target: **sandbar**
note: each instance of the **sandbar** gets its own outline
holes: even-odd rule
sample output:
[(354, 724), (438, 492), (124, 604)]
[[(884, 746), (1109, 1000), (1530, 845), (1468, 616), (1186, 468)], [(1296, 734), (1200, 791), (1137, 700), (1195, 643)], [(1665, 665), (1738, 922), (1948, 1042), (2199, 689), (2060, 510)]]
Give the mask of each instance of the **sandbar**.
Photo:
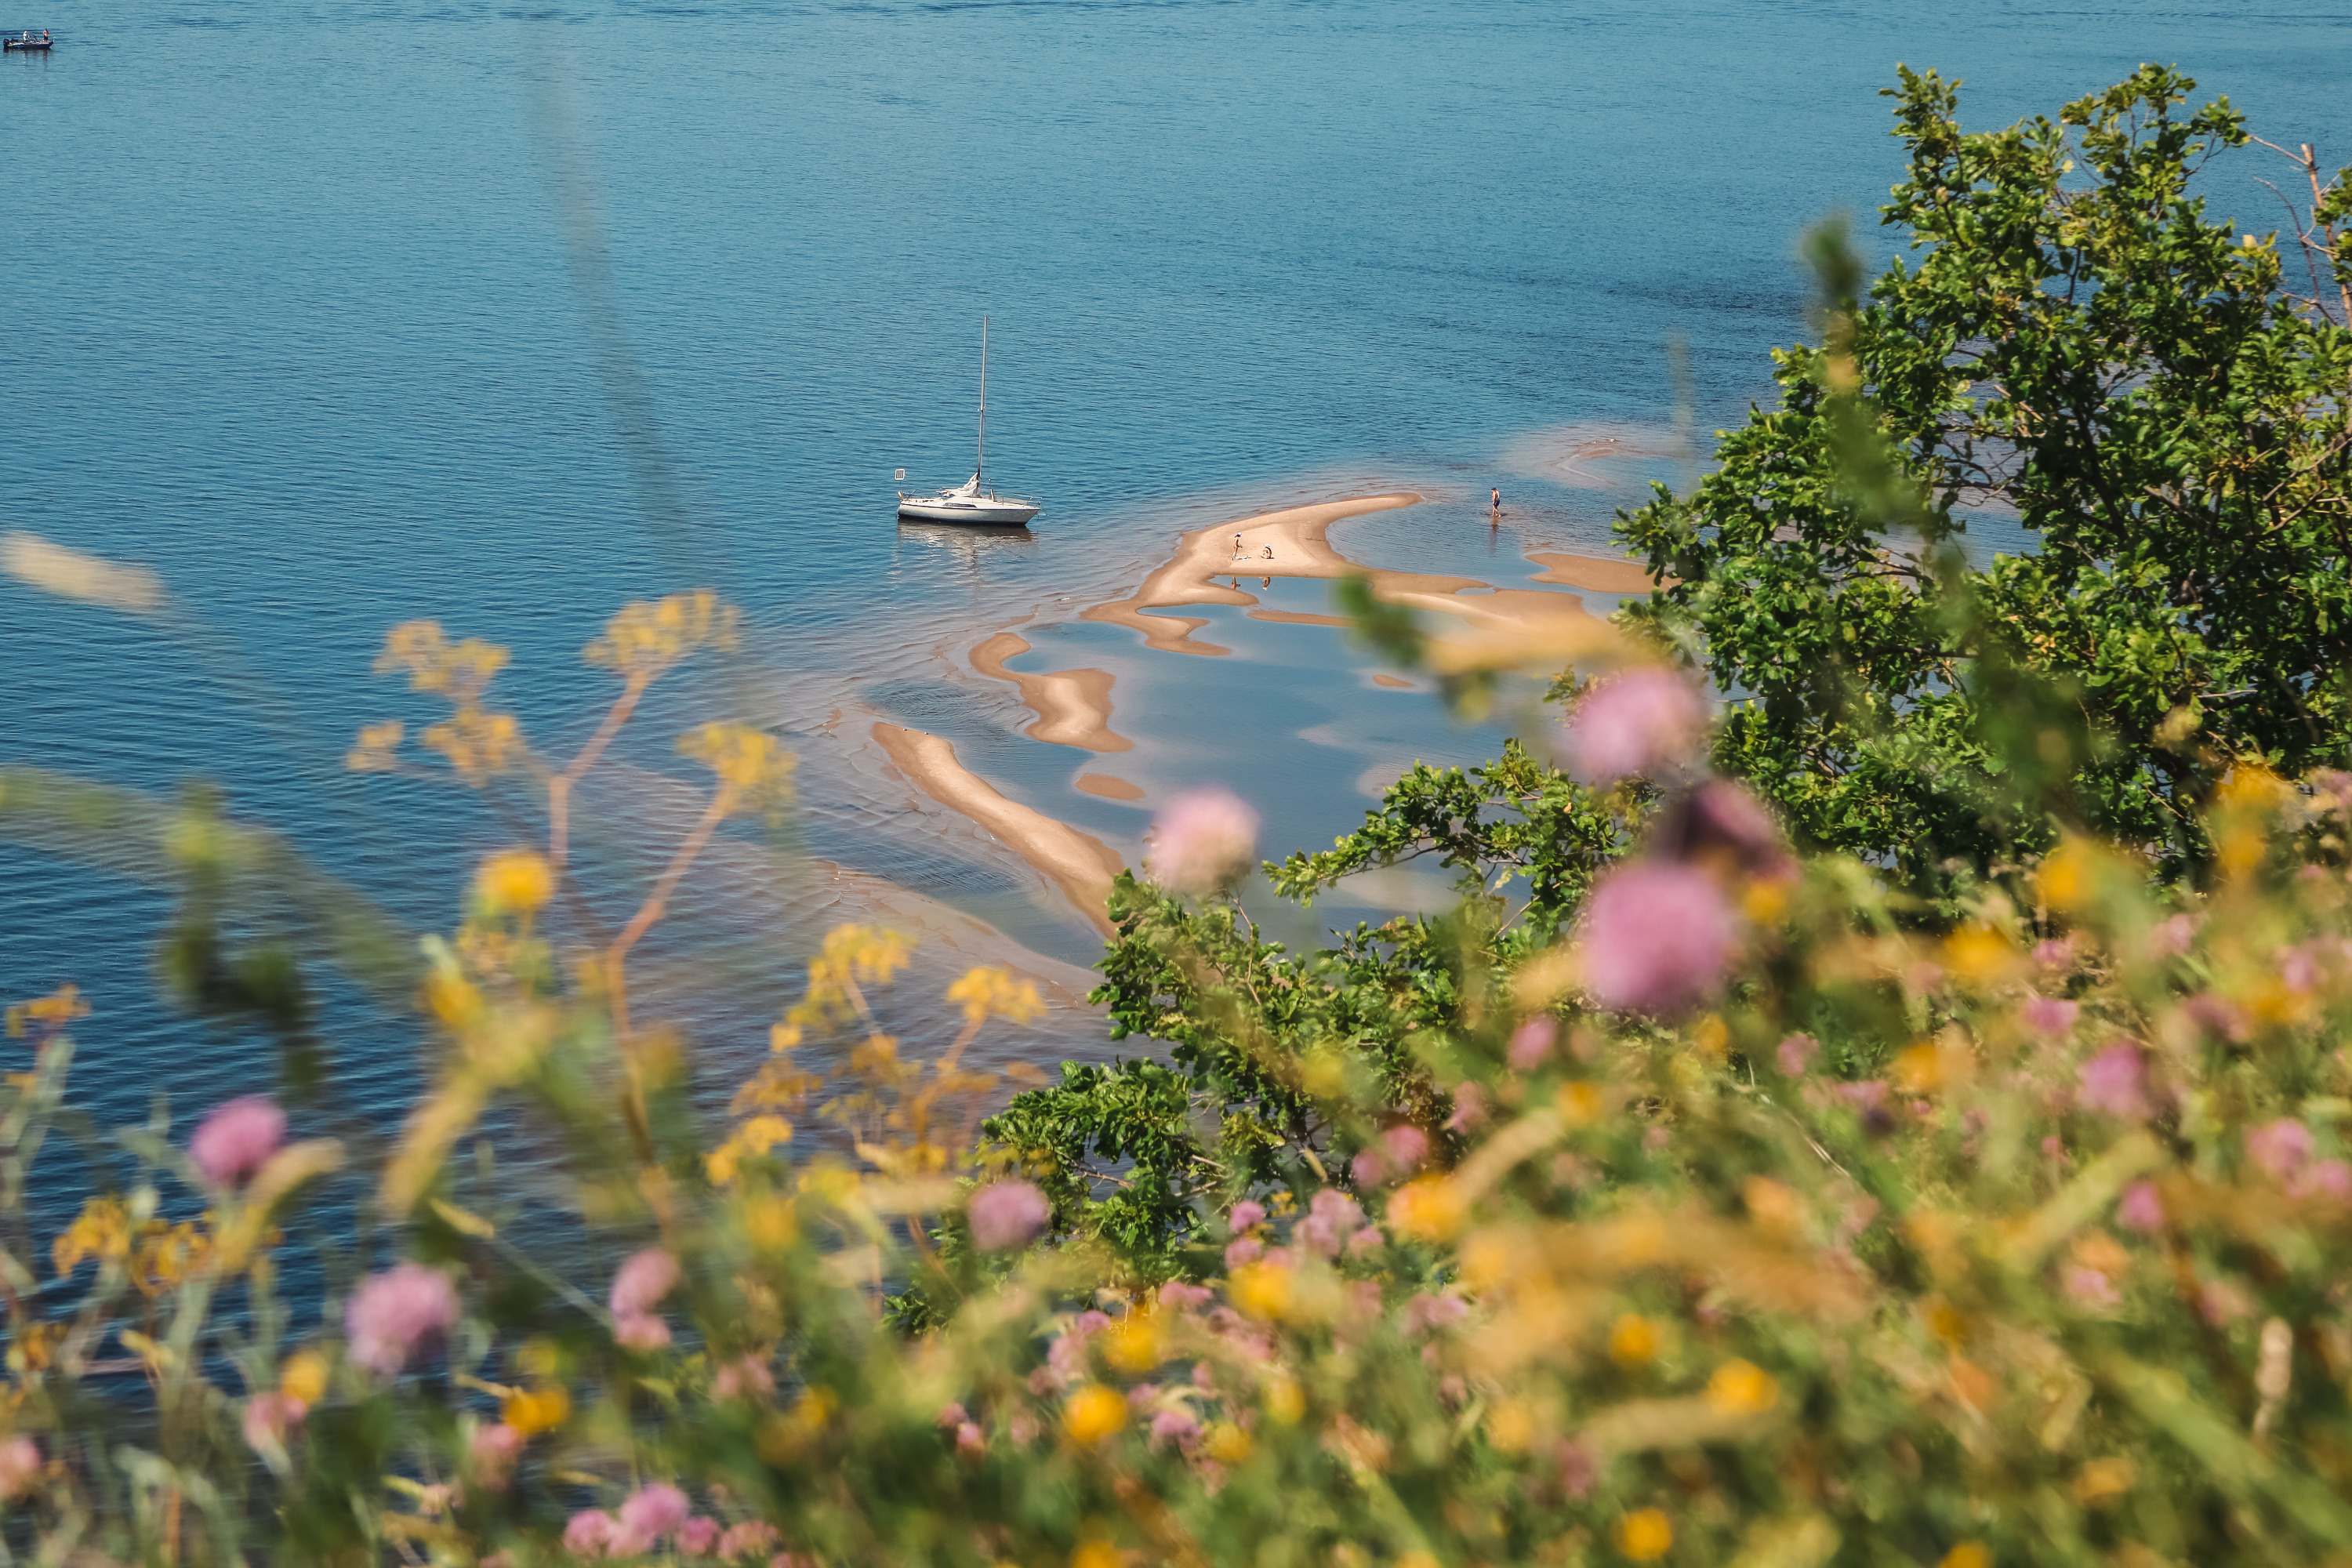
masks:
[(970, 657), (972, 668), (982, 676), (1014, 683), (1022, 702), (1039, 717), (1024, 732), (1032, 739), (1101, 752), (1130, 751), (1132, 742), (1110, 731), (1112, 674), (1093, 668), (1041, 674), (1008, 670), (1005, 660), (1029, 651), (1031, 644), (1010, 630), (996, 633), (974, 647)]
[(1530, 551), (1525, 558), (1545, 569), (1528, 579), (1536, 583), (1559, 584), (1613, 595), (1648, 594), (1654, 585), (1644, 563), (1621, 558), (1594, 557), (1565, 552)]
[(1106, 936), (1111, 932), (1106, 903), (1111, 882), (1124, 865), (1122, 858), (1098, 839), (1008, 798), (959, 763), (950, 742), (928, 732), (878, 721), (870, 731), (902, 774), (930, 797), (971, 819), (1055, 884)]
[(1122, 802), (1133, 802), (1144, 798), (1144, 790), (1129, 782), (1108, 775), (1089, 773), (1079, 775), (1074, 786), (1081, 792), (1093, 795)]
[[(1159, 651), (1223, 656), (1231, 650), (1194, 639), (1191, 634), (1207, 624), (1203, 618), (1146, 614), (1152, 610), (1198, 605), (1257, 605), (1255, 597), (1216, 579), (1252, 576), (1323, 579), (1366, 576), (1375, 596), (1390, 603), (1464, 619), (1473, 631), (1489, 633), (1558, 632), (1569, 623), (1592, 621), (1578, 596), (1541, 589), (1501, 588), (1468, 595), (1489, 585), (1475, 579), (1363, 567), (1340, 554), (1325, 537), (1330, 525), (1349, 517), (1416, 504), (1423, 498), (1405, 491), (1290, 508), (1183, 534), (1171, 559), (1150, 574), (1134, 595), (1084, 609), (1081, 619), (1124, 626), (1142, 635), (1148, 647)], [(1255, 619), (1307, 624), (1345, 624), (1339, 617), (1304, 617), (1299, 613), (1252, 609)]]
[(1407, 679), (1384, 672), (1374, 672), (1371, 679), (1374, 684), (1384, 688), (1404, 689), (1414, 689), (1413, 683)]

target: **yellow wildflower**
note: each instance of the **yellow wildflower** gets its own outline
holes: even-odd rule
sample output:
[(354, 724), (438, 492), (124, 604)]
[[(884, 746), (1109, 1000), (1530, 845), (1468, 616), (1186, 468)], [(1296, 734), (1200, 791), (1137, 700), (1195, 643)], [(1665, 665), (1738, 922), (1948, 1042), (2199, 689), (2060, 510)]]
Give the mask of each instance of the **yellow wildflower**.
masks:
[(281, 1393), (308, 1405), (316, 1405), (324, 1397), (328, 1388), (330, 1367), (325, 1356), (315, 1350), (303, 1350), (289, 1357), (281, 1372), (279, 1389)]
[(567, 1392), (559, 1385), (551, 1384), (536, 1388), (513, 1390), (500, 1403), (501, 1420), (527, 1436), (558, 1428), (569, 1418), (572, 1405)]
[(1710, 1379), (1705, 1394), (1710, 1405), (1721, 1414), (1759, 1414), (1771, 1408), (1779, 1401), (1779, 1384), (1769, 1373), (1746, 1360), (1734, 1360), (1718, 1368)]
[(1468, 1207), (1458, 1189), (1444, 1176), (1426, 1175), (1407, 1184), (1392, 1195), (1388, 1211), (1389, 1223), (1399, 1234), (1412, 1239), (1435, 1242), (1451, 1238), (1460, 1228)]
[(1118, 1549), (1108, 1543), (1097, 1540), (1090, 1540), (1080, 1543), (1072, 1552), (1069, 1559), (1070, 1568), (1120, 1568), (1124, 1559)]
[(945, 999), (961, 1006), (967, 1025), (978, 1026), (992, 1016), (1015, 1023), (1026, 1024), (1044, 1011), (1034, 984), (1025, 980), (1017, 981), (1010, 972), (999, 966), (975, 966), (950, 985)]
[(1132, 1310), (1117, 1321), (1104, 1336), (1105, 1354), (1110, 1364), (1123, 1371), (1140, 1373), (1150, 1371), (1161, 1361), (1162, 1337), (1156, 1319), (1151, 1314)]
[(131, 1237), (126, 1211), (120, 1201), (98, 1196), (88, 1200), (77, 1218), (53, 1243), (52, 1257), (59, 1279), (71, 1275), (84, 1259), (94, 1258), (103, 1261), (120, 1261), (129, 1258)]
[(1209, 1458), (1218, 1463), (1230, 1466), (1244, 1462), (1251, 1455), (1255, 1445), (1248, 1432), (1230, 1422), (1220, 1422), (1211, 1427), (1203, 1443), (1203, 1450)]
[(1558, 1109), (1562, 1118), (1571, 1129), (1588, 1126), (1600, 1118), (1606, 1109), (1606, 1101), (1601, 1084), (1587, 1079), (1573, 1079), (1562, 1084), (1557, 1093)]
[(1280, 1319), (1291, 1307), (1293, 1280), (1288, 1270), (1271, 1264), (1253, 1262), (1233, 1271), (1226, 1291), (1234, 1307), (1248, 1316), (1268, 1321)]
[(1633, 1511), (1620, 1519), (1613, 1530), (1618, 1548), (1627, 1558), (1636, 1562), (1654, 1561), (1664, 1555), (1673, 1546), (1674, 1533), (1671, 1522), (1663, 1511), (1654, 1507)]
[(529, 913), (545, 905), (553, 889), (553, 871), (546, 859), (532, 850), (518, 848), (502, 851), (487, 858), (477, 872), (475, 886), (478, 897), (493, 914)]
[(1127, 1400), (1115, 1390), (1100, 1384), (1087, 1384), (1074, 1394), (1063, 1410), (1063, 1427), (1067, 1436), (1083, 1447), (1094, 1447), (1119, 1430), (1127, 1421)]
[(1990, 1568), (1992, 1559), (1987, 1548), (1979, 1542), (1970, 1541), (1958, 1543), (1949, 1550), (1939, 1562), (1938, 1568)]
[(1622, 1366), (1631, 1368), (1641, 1366), (1654, 1359), (1660, 1351), (1662, 1337), (1656, 1325), (1645, 1317), (1630, 1313), (1619, 1316), (1612, 1329), (1607, 1345), (1612, 1358)]

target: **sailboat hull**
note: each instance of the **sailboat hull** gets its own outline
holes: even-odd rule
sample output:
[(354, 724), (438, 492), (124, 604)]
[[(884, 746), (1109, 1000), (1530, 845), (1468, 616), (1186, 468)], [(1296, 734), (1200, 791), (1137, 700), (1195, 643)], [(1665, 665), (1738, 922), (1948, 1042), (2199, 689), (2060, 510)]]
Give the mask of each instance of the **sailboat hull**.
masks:
[(940, 497), (917, 500), (901, 498), (898, 516), (938, 522), (980, 525), (1025, 525), (1044, 510), (1039, 504), (1009, 499)]

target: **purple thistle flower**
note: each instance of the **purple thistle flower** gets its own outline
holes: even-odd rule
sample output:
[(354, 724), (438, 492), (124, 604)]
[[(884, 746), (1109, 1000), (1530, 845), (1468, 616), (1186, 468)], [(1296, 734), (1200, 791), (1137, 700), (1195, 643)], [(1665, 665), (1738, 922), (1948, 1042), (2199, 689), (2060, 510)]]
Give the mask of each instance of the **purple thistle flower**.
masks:
[(353, 1360), (386, 1376), (397, 1373), (419, 1347), (445, 1334), (458, 1321), (458, 1301), (450, 1279), (438, 1271), (412, 1261), (371, 1277), (355, 1290), (346, 1306), (345, 1327)]
[(986, 1251), (1000, 1251), (1024, 1245), (1043, 1229), (1051, 1216), (1051, 1204), (1038, 1188), (1024, 1180), (1008, 1179), (993, 1183), (976, 1191), (967, 1205), (967, 1218), (975, 1245)]
[(1708, 721), (1707, 705), (1693, 684), (1680, 674), (1660, 668), (1644, 666), (1596, 682), (1580, 699), (1569, 718), (1559, 746), (1570, 773), (1589, 785), (1608, 785), (1628, 776), (1644, 775), (1689, 760), (1704, 738)]
[(1255, 811), (1230, 792), (1217, 786), (1187, 792), (1171, 802), (1156, 821), (1146, 857), (1146, 868), (1151, 879), (1174, 890), (1202, 894), (1216, 891), (1245, 872), (1254, 855), (1259, 818)]
[(2302, 1122), (2292, 1119), (2280, 1119), (2249, 1131), (2245, 1136), (2247, 1152), (2252, 1161), (2276, 1180), (2287, 1181), (2298, 1174), (2314, 1152), (2313, 1135)]
[(645, 1317), (677, 1283), (681, 1274), (678, 1260), (664, 1248), (649, 1247), (633, 1254), (616, 1270), (609, 1295), (610, 1308), (616, 1319)]
[(2145, 1058), (2137, 1045), (2118, 1042), (2084, 1064), (2079, 1072), (2079, 1091), (2084, 1104), (2112, 1116), (2138, 1119), (2148, 1115)]
[(1786, 1037), (1776, 1048), (1776, 1056), (1782, 1071), (1791, 1077), (1802, 1077), (1808, 1072), (1820, 1049), (1819, 1043), (1807, 1034), (1798, 1033)]
[(1507, 1060), (1515, 1070), (1524, 1072), (1531, 1070), (1542, 1063), (1553, 1049), (1558, 1035), (1557, 1021), (1549, 1015), (1539, 1015), (1529, 1018), (1517, 1026), (1510, 1037), (1507, 1050)]
[(691, 1513), (691, 1503), (686, 1494), (674, 1485), (657, 1482), (640, 1488), (621, 1505), (618, 1516), (622, 1525), (635, 1534), (650, 1541), (667, 1537), (687, 1522)]
[(269, 1098), (256, 1095), (234, 1099), (214, 1109), (198, 1127), (188, 1146), (189, 1156), (207, 1183), (219, 1189), (239, 1185), (266, 1164), (282, 1143), (288, 1125), (285, 1114)]
[(2160, 1196), (2154, 1184), (2146, 1180), (2131, 1184), (2125, 1191), (2117, 1205), (2116, 1221), (2127, 1228), (2144, 1234), (2153, 1234), (2162, 1229), (2165, 1222), (2165, 1215)]
[(1661, 1014), (1677, 1011), (1703, 998), (1719, 987), (1731, 957), (1735, 930), (1732, 913), (1718, 885), (1700, 872), (1674, 864), (1637, 863), (1614, 870), (1595, 888), (1587, 909), (1584, 942), (1585, 979), (1597, 1002), (1613, 1011)]
[(2034, 995), (2030, 997), (2021, 1005), (2019, 1015), (2021, 1023), (2033, 1033), (2051, 1038), (2062, 1037), (2073, 1030), (2081, 1010), (2079, 1003)]

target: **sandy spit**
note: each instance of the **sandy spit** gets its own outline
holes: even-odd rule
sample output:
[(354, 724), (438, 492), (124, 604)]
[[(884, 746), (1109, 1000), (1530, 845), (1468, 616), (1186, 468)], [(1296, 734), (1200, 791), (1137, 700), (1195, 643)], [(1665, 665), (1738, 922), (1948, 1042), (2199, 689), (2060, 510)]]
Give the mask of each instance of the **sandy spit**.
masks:
[(1006, 669), (1004, 661), (1028, 651), (1031, 645), (1013, 631), (1000, 631), (975, 647), (969, 658), (972, 668), (982, 676), (1015, 684), (1022, 702), (1037, 714), (1037, 721), (1023, 731), (1032, 739), (1104, 753), (1129, 751), (1133, 743), (1110, 730), (1112, 675), (1100, 669), (1086, 668), (1039, 674)]
[(1132, 802), (1143, 799), (1145, 793), (1143, 789), (1125, 780), (1108, 775), (1089, 773), (1081, 774), (1075, 782), (1075, 787), (1084, 794), (1123, 802)]
[(1649, 593), (1654, 585), (1643, 563), (1619, 558), (1604, 558), (1554, 552), (1528, 552), (1526, 559), (1546, 569), (1528, 579), (1537, 583), (1560, 584), (1593, 592), (1619, 595)]
[(969, 817), (1055, 883), (1106, 935), (1111, 931), (1106, 906), (1111, 882), (1125, 862), (1098, 839), (1008, 798), (958, 762), (951, 743), (938, 735), (884, 722), (876, 722), (871, 732), (902, 774), (934, 800)]
[[(1255, 576), (1330, 579), (1357, 574), (1367, 575), (1376, 597), (1412, 608), (1457, 617), (1479, 632), (1538, 632), (1591, 618), (1577, 596), (1541, 589), (1488, 588), (1476, 579), (1365, 568), (1337, 552), (1325, 537), (1330, 525), (1346, 518), (1419, 503), (1419, 495), (1400, 492), (1291, 508), (1184, 534), (1171, 560), (1153, 573), (1132, 596), (1087, 607), (1081, 619), (1122, 625), (1142, 635), (1148, 647), (1160, 651), (1223, 655), (1231, 650), (1192, 638), (1204, 619), (1143, 613), (1151, 610), (1207, 604), (1256, 606), (1255, 597), (1216, 579)], [(1296, 612), (1252, 611), (1256, 619), (1290, 622), (1303, 619)], [(1345, 624), (1335, 617), (1318, 617), (1309, 624)]]

